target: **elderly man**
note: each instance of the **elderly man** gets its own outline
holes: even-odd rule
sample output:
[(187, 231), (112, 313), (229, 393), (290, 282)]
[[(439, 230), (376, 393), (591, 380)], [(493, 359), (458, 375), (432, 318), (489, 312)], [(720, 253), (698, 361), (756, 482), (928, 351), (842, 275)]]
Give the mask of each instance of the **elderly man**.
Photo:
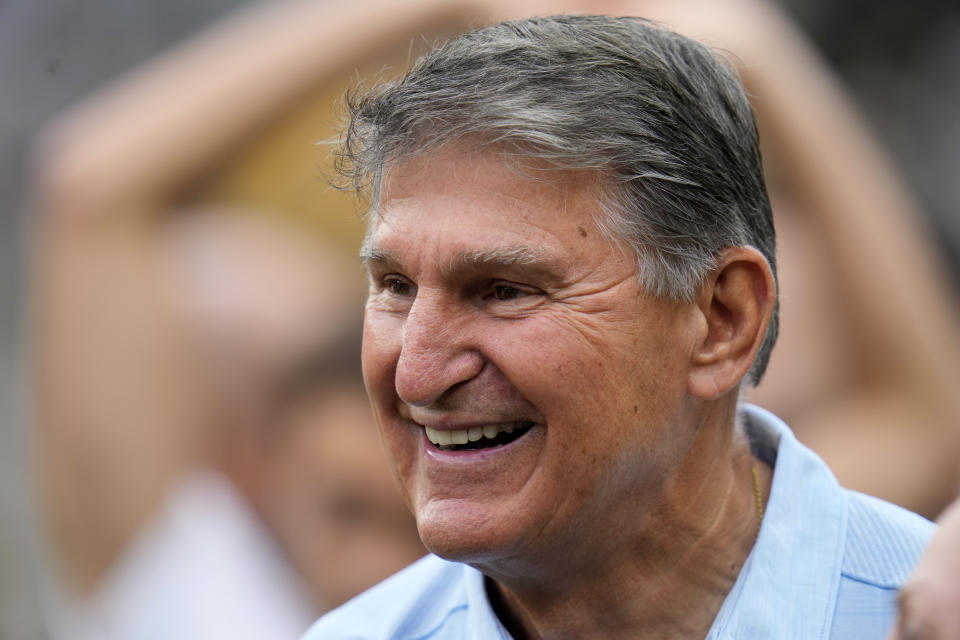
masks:
[(373, 207), (363, 254), (370, 280), (363, 348), (364, 375), (387, 451), (431, 555), (319, 621), (307, 638), (882, 638), (894, 617), (896, 593), (931, 534), (929, 522), (893, 506), (840, 488), (827, 468), (773, 414), (737, 403), (742, 382), (760, 380), (776, 336), (775, 238), (750, 106), (735, 76), (703, 46), (639, 19), (557, 17), (497, 25), (467, 34), (428, 54), (401, 81), (355, 101), (341, 164), (358, 188), (370, 190)]

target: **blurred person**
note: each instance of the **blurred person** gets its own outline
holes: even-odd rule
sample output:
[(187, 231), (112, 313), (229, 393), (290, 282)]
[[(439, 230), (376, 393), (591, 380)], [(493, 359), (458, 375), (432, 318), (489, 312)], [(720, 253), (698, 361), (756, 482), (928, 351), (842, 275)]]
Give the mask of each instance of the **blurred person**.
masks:
[[(209, 258), (207, 248), (191, 256), (207, 256), (204, 266), (169, 261), (212, 227), (219, 238), (242, 226), (234, 212), (217, 222), (191, 207), (190, 193), (247, 139), (318, 83), (337, 77), (395, 34), (449, 21), (452, 10), (443, 2), (423, 2), (398, 21), (362, 30), (388, 3), (348, 9), (299, 1), (250, 9), (71, 110), (51, 126), (39, 145), (35, 185), (34, 351), (39, 484), (54, 566), (69, 603), (81, 603), (73, 619), (99, 633), (98, 604), (115, 597), (131, 605), (169, 612), (190, 586), (171, 572), (171, 582), (153, 587), (138, 579), (174, 556), (183, 562), (177, 534), (225, 551), (269, 547), (256, 523), (261, 520), (304, 574), (324, 607), (335, 604), (417, 554), (420, 544), (402, 529), (409, 517), (390, 509), (374, 473), (356, 464), (340, 471), (364, 439), (362, 423), (348, 435), (316, 426), (320, 405), (307, 393), (289, 410), (288, 438), (264, 437), (264, 389), (269, 389), (277, 363), (290, 356), (285, 339), (306, 326), (318, 342), (335, 323), (305, 312), (319, 297), (328, 316), (342, 303), (343, 273), (313, 268), (313, 292), (269, 303), (291, 283), (249, 268), (264, 265)], [(324, 487), (319, 498), (305, 469), (319, 464), (304, 449), (316, 453), (320, 440), (336, 450), (338, 459), (321, 470), (324, 480), (343, 471), (351, 484)], [(214, 601), (235, 602), (283, 580), (234, 581), (226, 591), (220, 582), (193, 585)], [(202, 516), (252, 525), (229, 544), (190, 535), (207, 532)], [(259, 616), (255, 607), (238, 607), (230, 616), (208, 611), (207, 622), (240, 625)], [(326, 400), (343, 417), (362, 414), (355, 391)], [(163, 634), (164, 627), (148, 627), (155, 618), (133, 616), (116, 624), (121, 629)], [(249, 338), (251, 312), (273, 338), (267, 349)], [(221, 312), (221, 322), (239, 299), (233, 320), (199, 332), (195, 320)], [(226, 270), (209, 278), (206, 295), (193, 295), (205, 268)], [(303, 608), (277, 592), (270, 601), (287, 612)], [(342, 548), (310, 549), (311, 537), (331, 539)], [(274, 44), (251, 50), (249, 40), (267, 34)], [(221, 468), (230, 481), (195, 472)], [(245, 572), (267, 571), (253, 559)], [(290, 246), (273, 253), (290, 262)], [(257, 231), (257, 261), (266, 255)], [(255, 635), (264, 628), (252, 622), (245, 631)], [(364, 474), (364, 490), (356, 486), (358, 472)], [(384, 542), (399, 539), (400, 551)]]
[(358, 270), (334, 248), (300, 237), (279, 224), (233, 212), (191, 217), (176, 225), (172, 265), (176, 272), (176, 303), (183, 312), (191, 348), (200, 355), (200, 366), (223, 441), (216, 461), (279, 542), (315, 595), (318, 609), (331, 608), (422, 555), (424, 551), (383, 460), (362, 382), (359, 357)]
[(246, 217), (235, 211), (191, 216), (173, 223), (171, 259), (175, 310), (182, 313), (189, 347), (198, 354), (197, 365), (209, 422), (198, 426), (213, 432), (208, 462), (180, 478), (157, 515), (144, 526), (92, 596), (79, 601), (58, 627), (63, 638), (297, 637), (317, 614), (341, 602), (419, 557), (424, 551), (383, 462), (359, 373), (357, 323), (350, 311), (356, 307), (349, 267), (331, 248), (301, 238), (276, 223)]
[[(289, 434), (279, 439), (269, 453), (261, 510), (272, 529), (283, 541), (285, 550), (316, 596), (318, 607), (324, 610), (339, 605), (425, 553), (409, 512), (401, 501), (392, 477), (387, 473), (366, 395), (357, 381), (337, 385), (302, 402), (289, 421)], [(348, 425), (367, 425), (366, 429), (348, 428)]]

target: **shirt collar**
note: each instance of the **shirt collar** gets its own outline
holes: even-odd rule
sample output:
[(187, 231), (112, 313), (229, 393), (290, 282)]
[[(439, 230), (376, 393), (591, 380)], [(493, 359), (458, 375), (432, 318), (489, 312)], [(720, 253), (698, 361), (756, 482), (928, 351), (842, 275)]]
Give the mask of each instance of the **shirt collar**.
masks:
[(758, 538), (732, 590), (728, 595), (707, 636), (709, 640), (742, 640), (761, 637), (778, 637), (785, 628), (799, 637), (824, 638), (833, 618), (841, 574), (846, 526), (845, 497), (833, 475), (822, 460), (797, 441), (788, 427), (773, 414), (752, 405), (742, 405), (741, 416), (756, 456), (773, 464), (769, 454), (774, 451), (775, 463), (771, 492)]

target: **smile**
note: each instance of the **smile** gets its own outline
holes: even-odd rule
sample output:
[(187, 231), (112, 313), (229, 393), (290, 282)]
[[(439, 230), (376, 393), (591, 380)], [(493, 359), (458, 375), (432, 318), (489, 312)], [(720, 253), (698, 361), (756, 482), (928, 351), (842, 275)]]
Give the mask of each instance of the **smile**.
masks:
[(488, 448), (506, 445), (524, 435), (534, 425), (530, 421), (518, 421), (509, 423), (491, 424), (459, 430), (441, 430), (428, 427), (424, 427), (428, 440), (442, 450), (451, 451)]

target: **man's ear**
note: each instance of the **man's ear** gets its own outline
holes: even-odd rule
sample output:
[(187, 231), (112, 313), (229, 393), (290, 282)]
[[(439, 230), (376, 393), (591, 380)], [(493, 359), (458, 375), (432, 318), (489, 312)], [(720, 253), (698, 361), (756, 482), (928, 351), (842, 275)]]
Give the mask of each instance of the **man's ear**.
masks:
[(694, 345), (688, 382), (688, 391), (691, 395), (706, 399), (718, 397), (735, 388), (750, 369), (756, 354), (763, 342), (775, 304), (776, 287), (772, 269), (762, 254), (754, 247), (736, 247), (725, 249), (720, 255), (717, 265), (697, 291), (697, 305), (703, 317), (705, 328)]

